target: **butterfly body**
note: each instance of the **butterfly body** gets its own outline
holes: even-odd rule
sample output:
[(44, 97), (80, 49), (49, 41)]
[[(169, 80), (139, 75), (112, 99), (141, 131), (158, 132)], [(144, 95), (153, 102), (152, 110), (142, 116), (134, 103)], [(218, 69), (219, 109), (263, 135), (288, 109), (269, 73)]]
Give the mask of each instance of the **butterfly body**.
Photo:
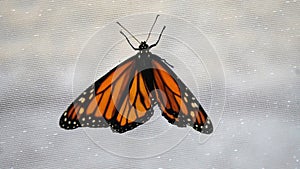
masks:
[(168, 64), (164, 59), (150, 52), (151, 48), (157, 45), (161, 36), (161, 33), (158, 40), (155, 44), (149, 46), (145, 41), (140, 43), (139, 48), (134, 48), (125, 35), (121, 32), (126, 38), (129, 43), (134, 50), (138, 50), (137, 54), (131, 57), (115, 67), (89, 87), (80, 95), (75, 100), (62, 115), (59, 123), (62, 128), (67, 129), (74, 129), (81, 127), (101, 128), (110, 127), (114, 132), (123, 133), (145, 123), (150, 119), (154, 112), (153, 108), (157, 105), (168, 122), (179, 127), (183, 127), (190, 126), (201, 133), (210, 134), (213, 130), (212, 123), (197, 99), (187, 87), (177, 76), (167, 64)]

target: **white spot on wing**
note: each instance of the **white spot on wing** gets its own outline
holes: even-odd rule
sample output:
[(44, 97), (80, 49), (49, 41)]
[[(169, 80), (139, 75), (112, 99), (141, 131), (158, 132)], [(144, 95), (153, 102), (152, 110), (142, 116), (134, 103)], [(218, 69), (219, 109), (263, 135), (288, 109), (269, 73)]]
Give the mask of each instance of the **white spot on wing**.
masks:
[(89, 97), (90, 101), (92, 99), (93, 95), (92, 93)]
[(193, 102), (192, 104), (191, 104), (193, 108), (198, 108), (198, 105), (197, 104)]
[(78, 100), (82, 103), (86, 102), (85, 101), (85, 98), (83, 97), (82, 97)]
[(84, 108), (81, 107), (79, 111), (79, 114), (82, 114), (84, 112)]
[(184, 101), (187, 102), (188, 102), (187, 97), (184, 97)]

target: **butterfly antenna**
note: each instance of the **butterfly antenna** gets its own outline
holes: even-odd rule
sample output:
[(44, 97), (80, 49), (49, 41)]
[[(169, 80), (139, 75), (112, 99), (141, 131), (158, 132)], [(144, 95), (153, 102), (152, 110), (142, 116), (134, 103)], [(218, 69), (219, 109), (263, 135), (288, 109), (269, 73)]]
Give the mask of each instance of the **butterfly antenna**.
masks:
[(153, 28), (159, 16), (160, 15), (157, 15), (153, 24), (150, 30), (147, 38), (146, 41), (147, 42), (151, 34)]
[(118, 22), (115, 22), (128, 33), (140, 44), (140, 41), (135, 37), (134, 36), (134, 35), (129, 32), (125, 27)]

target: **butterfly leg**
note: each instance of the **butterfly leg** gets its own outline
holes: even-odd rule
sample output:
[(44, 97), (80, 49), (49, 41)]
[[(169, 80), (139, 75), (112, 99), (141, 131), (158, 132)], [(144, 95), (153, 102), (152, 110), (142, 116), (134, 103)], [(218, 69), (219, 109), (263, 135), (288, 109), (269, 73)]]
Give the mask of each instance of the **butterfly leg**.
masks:
[(119, 32), (125, 37), (127, 41), (134, 50), (139, 50), (139, 49), (134, 47), (129, 40), (125, 34), (121, 31)]
[(165, 25), (162, 30), (156, 43), (151, 45), (149, 48), (150, 49), (158, 44), (161, 38), (163, 32), (166, 27)]

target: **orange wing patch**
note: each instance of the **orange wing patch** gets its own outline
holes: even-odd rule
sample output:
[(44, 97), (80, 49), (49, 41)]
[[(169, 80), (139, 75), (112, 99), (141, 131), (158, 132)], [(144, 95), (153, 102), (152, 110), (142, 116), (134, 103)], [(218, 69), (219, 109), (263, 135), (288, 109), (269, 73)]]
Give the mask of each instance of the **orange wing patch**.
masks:
[(97, 90), (97, 94), (98, 94), (105, 90), (113, 83), (119, 78), (120, 78), (120, 76), (124, 77), (125, 76), (121, 76), (125, 73), (126, 68), (127, 70), (129, 66), (132, 66), (132, 62), (126, 62), (128, 63), (124, 63), (122, 66), (118, 66), (114, 72), (109, 74), (109, 76), (104, 79), (99, 86)]
[(195, 98), (195, 97), (192, 93), (180, 79), (176, 77), (175, 73), (169, 68), (158, 61), (154, 60), (153, 59), (152, 64), (154, 68), (153, 73), (155, 81), (154, 88), (159, 90), (162, 92), (156, 92), (156, 99), (162, 111), (163, 116), (172, 124), (176, 125), (180, 127), (184, 127), (187, 125), (192, 126), (196, 130), (206, 134), (210, 134), (214, 130), (211, 122), (204, 110), (200, 104)]

